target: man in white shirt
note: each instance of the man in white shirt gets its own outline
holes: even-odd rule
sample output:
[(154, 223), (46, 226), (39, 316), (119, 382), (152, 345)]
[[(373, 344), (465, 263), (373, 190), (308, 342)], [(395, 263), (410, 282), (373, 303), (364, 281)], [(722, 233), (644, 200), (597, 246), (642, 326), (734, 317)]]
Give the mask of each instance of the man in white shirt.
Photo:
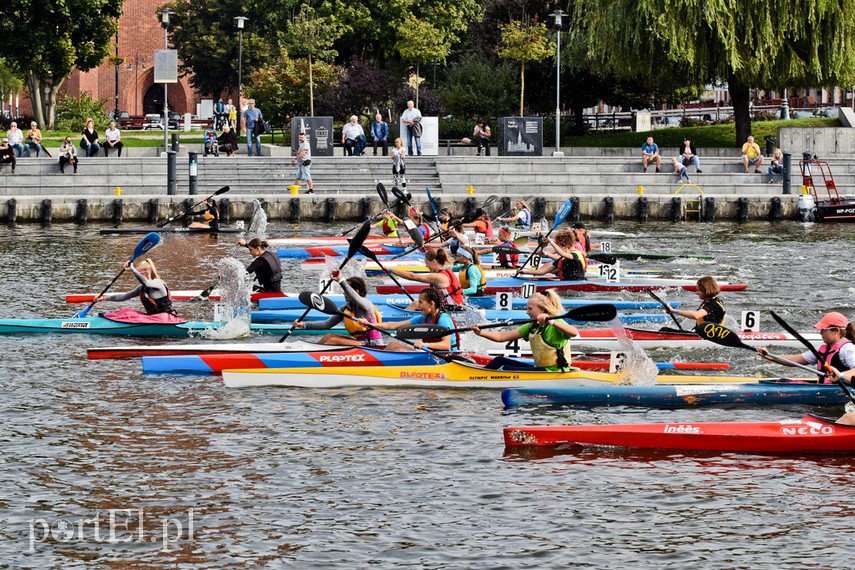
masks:
[(16, 157), (22, 157), (24, 150), (23, 144), (22, 144), (24, 137), (23, 132), (17, 128), (17, 122), (11, 122), (10, 127), (6, 134), (6, 138), (8, 138), (9, 146), (16, 151)]
[(297, 165), (297, 172), (294, 186), (299, 187), (302, 180), (306, 180), (308, 188), (307, 193), (313, 193), (313, 183), (310, 170), (311, 160), (311, 146), (304, 131), (299, 134), (299, 142), (295, 157), (291, 163)]
[(407, 101), (407, 108), (403, 113), (401, 118), (406, 127), (407, 135), (408, 155), (413, 157), (413, 140), (415, 137), (416, 145), (417, 155), (421, 156), (421, 144), (420, 140), (422, 132), (422, 127), (421, 122), (422, 116), (419, 110), (414, 107), (414, 101)]
[(364, 137), (364, 131), (362, 127), (358, 122), (358, 116), (352, 115), (348, 123), (343, 126), (342, 133), (342, 144), (344, 148), (344, 152), (345, 156), (352, 156), (360, 136)]
[(108, 156), (108, 149), (118, 149), (118, 156), (121, 157), (123, 145), (121, 141), (121, 135), (119, 129), (117, 129), (115, 121), (110, 121), (109, 127), (105, 132), (106, 141), (103, 148), (104, 150), (105, 157)]

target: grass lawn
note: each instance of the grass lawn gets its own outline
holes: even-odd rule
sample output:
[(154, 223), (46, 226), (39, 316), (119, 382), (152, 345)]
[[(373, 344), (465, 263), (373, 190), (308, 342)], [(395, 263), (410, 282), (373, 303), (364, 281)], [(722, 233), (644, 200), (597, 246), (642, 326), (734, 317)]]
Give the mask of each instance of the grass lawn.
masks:
[[(624, 131), (563, 137), (562, 146), (577, 147), (639, 147), (648, 135), (654, 136), (656, 143), (661, 147), (678, 147), (683, 141), (684, 136), (689, 136), (698, 147), (712, 148), (717, 147), (727, 148), (740, 146), (745, 141), (736, 141), (735, 127), (734, 123), (692, 127), (678, 127), (659, 129), (647, 132), (632, 132)], [(765, 135), (777, 136), (779, 127), (833, 127), (840, 126), (838, 119), (833, 117), (825, 118), (816, 118), (752, 122), (752, 132), (757, 142), (763, 147)]]

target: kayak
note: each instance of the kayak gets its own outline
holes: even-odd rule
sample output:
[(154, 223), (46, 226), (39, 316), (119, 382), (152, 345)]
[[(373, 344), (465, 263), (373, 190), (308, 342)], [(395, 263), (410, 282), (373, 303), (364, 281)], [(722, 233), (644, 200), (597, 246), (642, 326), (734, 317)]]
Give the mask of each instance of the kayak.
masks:
[[(302, 317), (304, 321), (322, 321), (328, 319), (329, 315), (316, 311), (311, 311), (303, 317), (307, 307), (282, 310), (262, 310), (252, 311), (251, 319), (253, 323), (290, 323)], [(530, 318), (526, 312), (521, 310), (496, 310), (476, 309), (472, 311), (476, 315), (480, 314), (479, 321), (527, 320)], [(409, 320), (421, 314), (419, 311), (411, 311), (399, 305), (374, 305), (385, 321), (400, 321)], [(670, 321), (670, 316), (664, 313), (641, 313), (631, 314), (619, 313), (618, 316), (624, 324), (634, 324), (644, 322), (662, 323)], [(588, 324), (567, 319), (568, 324)], [(451, 316), (455, 317), (458, 313), (450, 312)]]
[(526, 388), (505, 389), (502, 394), (502, 401), (507, 408), (530, 404), (547, 404), (591, 407), (600, 406), (637, 406), (663, 408), (675, 408), (737, 404), (766, 406), (788, 404), (811, 405), (842, 405), (848, 400), (836, 384), (819, 384), (803, 380), (781, 379), (765, 379), (757, 383), (741, 384), (711, 384), (697, 385), (683, 384), (669, 385)]
[[(305, 305), (300, 302), (297, 294), (291, 293), (286, 297), (266, 297), (259, 300), (258, 305), (259, 310), (272, 310), (305, 309)], [(412, 301), (405, 294), (391, 295), (368, 294), (367, 299), (377, 306), (384, 305), (408, 305)], [(613, 305), (619, 310), (661, 310), (662, 305), (655, 301), (643, 301), (639, 302), (627, 301), (613, 301), (609, 300), (608, 303)], [(496, 296), (468, 296), (466, 304), (487, 309), (496, 309)], [(562, 299), (562, 307), (571, 308), (603, 303), (603, 300), (587, 299)], [(528, 299), (513, 296), (511, 309), (525, 310)], [(345, 300), (343, 295), (324, 295), (339, 306), (343, 305)], [(669, 303), (676, 308), (682, 304), (678, 301)], [(171, 296), (175, 301), (175, 294)]]
[(246, 230), (233, 227), (220, 225), (218, 229), (206, 228), (197, 228), (178, 226), (152, 227), (125, 227), (103, 228), (99, 230), (100, 235), (123, 234), (147, 234), (152, 232), (159, 233), (174, 233), (197, 234), (217, 234), (221, 233), (234, 234), (243, 232)]
[[(347, 247), (349, 243), (348, 240), (354, 236), (352, 234), (343, 236), (309, 236), (295, 237), (269, 238), (266, 240), (271, 247), (285, 247), (312, 246), (318, 244), (322, 244), (325, 246), (342, 246)], [(391, 238), (388, 236), (380, 234), (369, 234), (365, 239), (365, 243), (377, 242), (388, 243), (392, 243), (397, 242), (397, 238)]]
[(322, 350), (326, 352), (344, 350), (352, 347), (341, 346), (321, 345), (316, 343), (297, 340), (282, 343), (276, 342), (259, 343), (255, 342), (241, 342), (201, 343), (185, 344), (175, 343), (163, 345), (132, 345), (99, 347), (87, 349), (87, 357), (92, 360), (99, 359), (121, 359), (151, 356), (232, 354), (239, 353), (274, 353), (318, 351)]
[(356, 347), (331, 347), (335, 350), (328, 351), (316, 346), (315, 350), (310, 352), (295, 352), (216, 354), (162, 356), (143, 356), (142, 363), (144, 373), (172, 373), (219, 374), (225, 369), (354, 367), (359, 366), (432, 366), (437, 364), (437, 359), (425, 351), (388, 351), (380, 349)]
[(758, 453), (814, 453), (855, 451), (855, 427), (838, 424), (831, 420), (808, 414), (799, 420), (787, 420), (764, 422), (707, 422), (557, 426), (536, 426), (508, 427), (504, 429), (505, 447), (582, 446), (612, 446), (633, 448), (705, 451), (728, 451)]
[[(277, 255), (281, 258), (299, 259), (315, 257), (335, 257), (346, 256), (349, 248), (348, 244), (343, 246), (328, 246), (314, 247), (292, 248), (278, 248)], [(404, 247), (391, 245), (369, 243), (364, 246), (377, 255), (396, 255), (404, 252)]]
[[(381, 386), (406, 387), (461, 388), (504, 388), (522, 386), (540, 387), (559, 386), (592, 386), (608, 384), (618, 384), (626, 380), (625, 376), (604, 372), (574, 370), (565, 372), (528, 371), (503, 371), (489, 370), (477, 365), (452, 362), (426, 367), (400, 366), (376, 366), (340, 368), (303, 368), (222, 370), (224, 384), (228, 387), (272, 386), (325, 388), (338, 387), (376, 387)], [(696, 376), (660, 375), (656, 381), (668, 383), (719, 383), (730, 382), (745, 383), (757, 380), (749, 377)]]
[(666, 260), (681, 259), (681, 258), (705, 260), (714, 260), (715, 256), (704, 254), (682, 253), (667, 253), (645, 252), (623, 251), (610, 251), (606, 254), (621, 259), (643, 259)]
[[(492, 294), (502, 292), (512, 292), (516, 294), (520, 294), (522, 287), (528, 284), (533, 284), (540, 289), (553, 289), (557, 291), (608, 292), (624, 291), (643, 292), (649, 289), (681, 288), (687, 291), (697, 291), (697, 284), (695, 280), (662, 279), (642, 278), (622, 278), (620, 282), (608, 281), (601, 279), (566, 281), (547, 279), (515, 278), (509, 277), (495, 279), (487, 282), (485, 289), (485, 294)], [(401, 292), (400, 287), (394, 284), (381, 284), (376, 287), (377, 292), (381, 294), (392, 294)], [(748, 289), (746, 284), (718, 282), (722, 291), (742, 291)], [(411, 281), (401, 281), (409, 293), (417, 293), (426, 286), (422, 283), (415, 283)]]
[[(182, 301), (203, 300), (200, 296), (204, 290), (170, 290), (170, 298), (174, 301)], [(297, 299), (298, 293), (272, 292), (252, 292), (250, 301), (257, 302), (263, 299), (269, 299), (284, 298), (289, 295), (293, 296), (295, 301), (299, 302)], [(95, 299), (95, 294), (86, 293), (88, 294), (68, 294), (65, 298), (67, 303), (71, 304), (78, 303), (90, 303)], [(206, 299), (212, 301), (220, 301), (219, 291), (214, 289)]]
[[(669, 328), (664, 328), (656, 331), (625, 327), (622, 332), (637, 346), (641, 348), (717, 348), (717, 345), (702, 338), (692, 331), (681, 331)], [(621, 349), (621, 344), (618, 336), (613, 329), (580, 329), (580, 336), (572, 339), (573, 347), (582, 346), (604, 350)], [(768, 346), (802, 347), (802, 343), (787, 332), (760, 332), (744, 331), (735, 333), (745, 343), (754, 346)], [(817, 344), (822, 342), (820, 333), (811, 332), (801, 334), (809, 342)]]

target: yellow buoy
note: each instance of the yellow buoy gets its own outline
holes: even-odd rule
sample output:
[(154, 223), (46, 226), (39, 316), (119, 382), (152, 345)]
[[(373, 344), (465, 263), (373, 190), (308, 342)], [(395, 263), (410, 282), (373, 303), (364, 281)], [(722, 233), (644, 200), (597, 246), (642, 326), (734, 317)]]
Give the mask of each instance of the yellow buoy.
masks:
[(640, 185), (637, 188), (637, 192), (639, 195), (643, 195), (644, 193), (644, 187)]
[(467, 189), (467, 193), (470, 195), (473, 195), (475, 191), (475, 189), (473, 185), (469, 185)]
[(120, 187), (117, 186), (114, 190), (114, 193), (117, 197), (121, 195), (123, 191)]
[(290, 187), (289, 185), (290, 193), (293, 195), (297, 195), (300, 187), (296, 185), (291, 185)]

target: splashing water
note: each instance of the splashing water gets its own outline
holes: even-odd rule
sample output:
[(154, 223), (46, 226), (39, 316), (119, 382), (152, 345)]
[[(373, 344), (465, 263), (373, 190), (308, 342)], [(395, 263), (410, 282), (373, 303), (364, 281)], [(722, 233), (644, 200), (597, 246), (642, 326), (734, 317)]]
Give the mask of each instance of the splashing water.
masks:
[(617, 371), (620, 385), (655, 385), (658, 374), (658, 368), (645, 352), (629, 339), (623, 326), (619, 319), (615, 318), (609, 322), (609, 327), (615, 334), (620, 350), (624, 357)]
[(261, 239), (266, 238), (267, 233), (268, 220), (265, 212), (261, 205), (260, 201), (256, 199), (254, 202), (253, 213), (245, 233), (245, 239), (248, 241), (257, 237)]
[(219, 261), (217, 266), (218, 272), (218, 287), (220, 295), (219, 310), (215, 310), (218, 327), (205, 330), (201, 335), (205, 338), (214, 339), (230, 339), (249, 336), (250, 332), (251, 306), (250, 295), (251, 290), (250, 281), (251, 277), (246, 274), (243, 264), (230, 256)]

